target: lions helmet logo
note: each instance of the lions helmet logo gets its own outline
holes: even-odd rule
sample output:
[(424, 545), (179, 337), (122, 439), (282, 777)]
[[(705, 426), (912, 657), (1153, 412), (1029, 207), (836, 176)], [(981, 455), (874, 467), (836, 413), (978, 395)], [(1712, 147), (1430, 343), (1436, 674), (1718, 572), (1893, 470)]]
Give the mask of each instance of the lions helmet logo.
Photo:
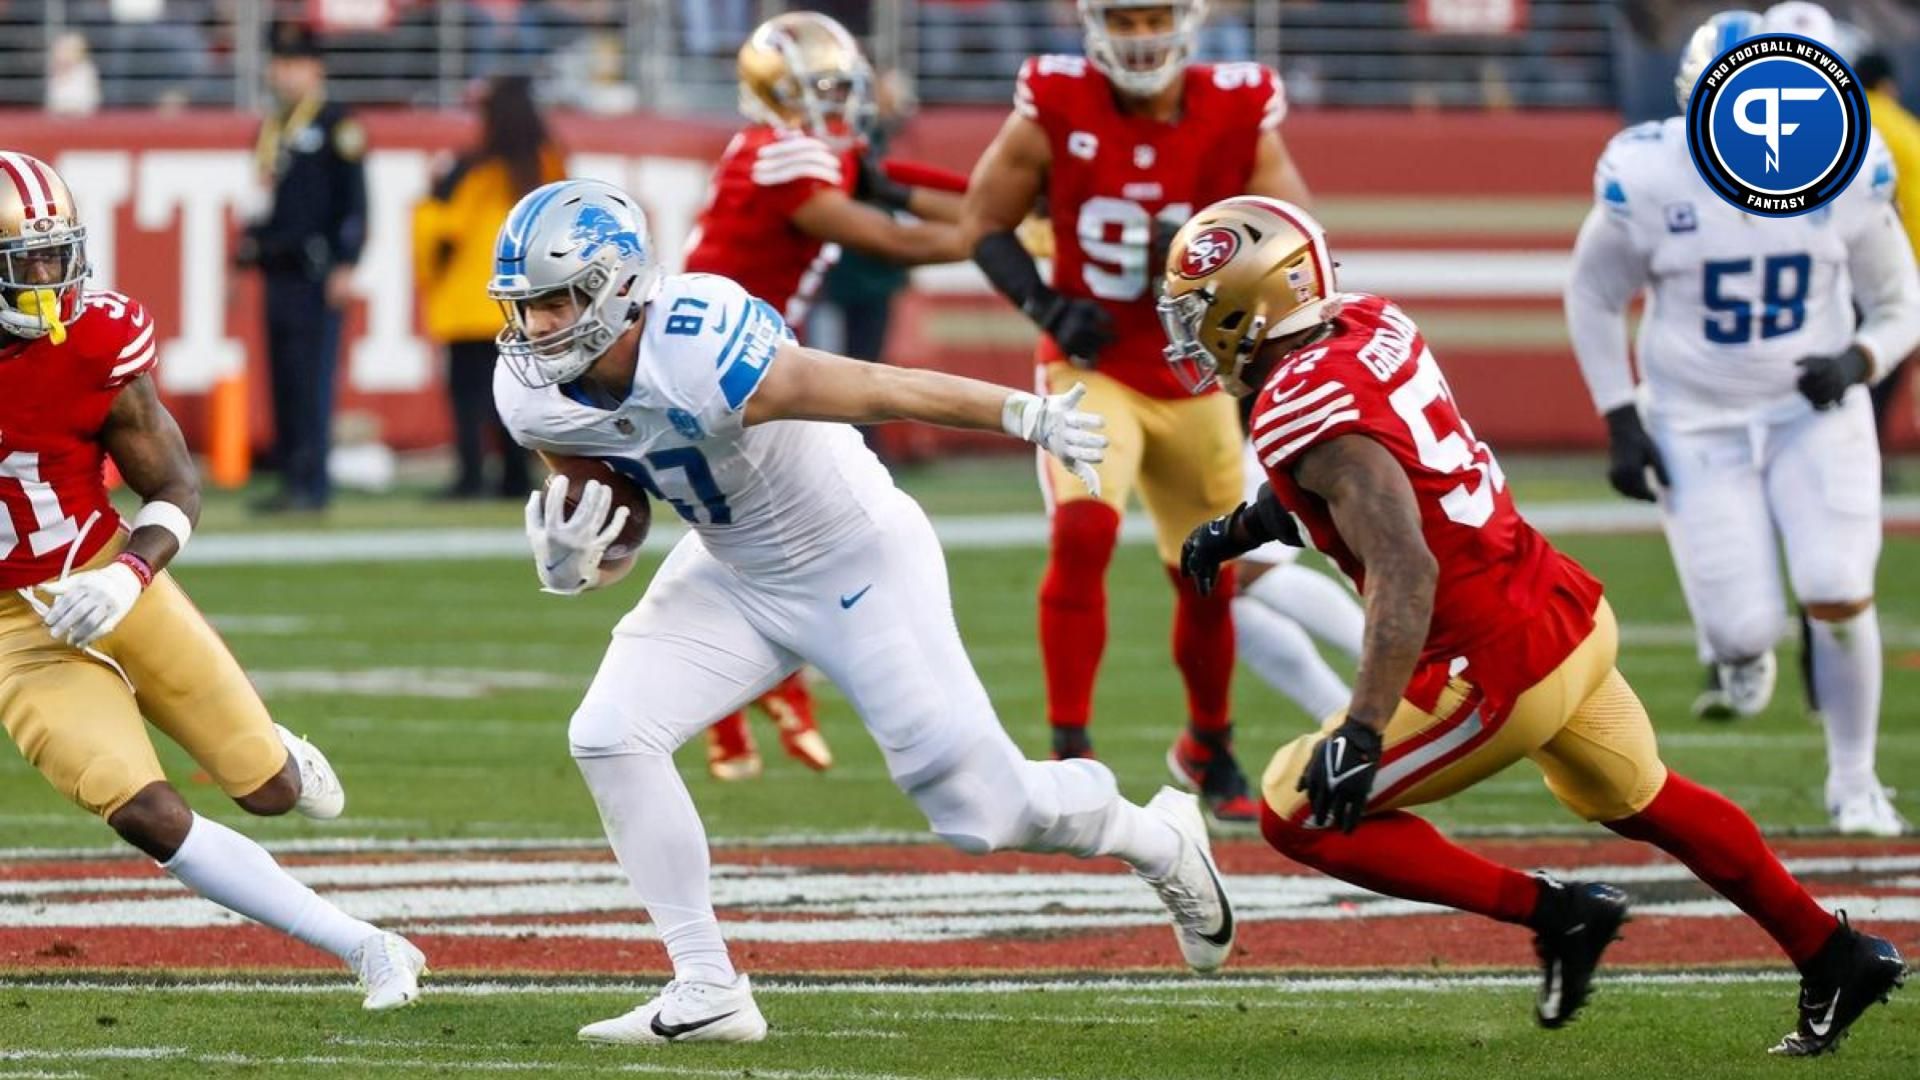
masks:
[(1202, 279), (1220, 269), (1237, 253), (1241, 241), (1235, 232), (1225, 227), (1215, 227), (1199, 233), (1189, 241), (1177, 271), (1180, 276), (1192, 280)]
[(585, 245), (577, 252), (583, 260), (592, 259), (603, 247), (612, 246), (624, 258), (637, 258), (643, 254), (643, 242), (636, 232), (623, 226), (611, 211), (599, 206), (587, 205), (582, 207), (575, 220), (569, 238), (573, 242)]

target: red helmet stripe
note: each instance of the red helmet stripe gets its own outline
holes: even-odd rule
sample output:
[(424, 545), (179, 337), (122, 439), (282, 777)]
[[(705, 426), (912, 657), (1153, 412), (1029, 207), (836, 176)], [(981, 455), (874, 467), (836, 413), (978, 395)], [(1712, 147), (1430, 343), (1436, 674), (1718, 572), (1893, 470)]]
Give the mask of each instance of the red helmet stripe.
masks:
[(23, 202), (26, 218), (30, 220), (38, 217), (51, 216), (54, 209), (49, 195), (39, 176), (22, 156), (11, 152), (0, 152), (0, 173), (4, 173), (13, 184)]

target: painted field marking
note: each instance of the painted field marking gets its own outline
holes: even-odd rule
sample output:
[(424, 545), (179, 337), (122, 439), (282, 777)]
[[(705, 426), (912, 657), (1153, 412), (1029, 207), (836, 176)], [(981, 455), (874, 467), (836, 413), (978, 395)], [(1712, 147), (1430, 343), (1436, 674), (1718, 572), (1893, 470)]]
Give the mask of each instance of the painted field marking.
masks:
[[(1107, 993), (1140, 997), (1160, 994), (1183, 995), (1240, 990), (1309, 995), (1329, 993), (1387, 991), (1446, 993), (1536, 986), (1540, 977), (1533, 973), (1476, 973), (1428, 975), (1388, 972), (1370, 975), (1272, 974), (1178, 977), (1162, 975), (959, 979), (770, 979), (753, 983), (756, 994), (814, 996), (831, 994), (910, 997), (948, 994), (996, 996), (1030, 991)], [(214, 978), (204, 979), (143, 979), (104, 975), (57, 978), (0, 976), (0, 988), (12, 991), (85, 992), (316, 995), (346, 995), (359, 992), (347, 978), (331, 981)], [(604, 980), (504, 980), (436, 978), (425, 983), (428, 996), (475, 997), (610, 995), (636, 997), (657, 994), (665, 979), (645, 982)], [(1795, 974), (1784, 967), (1778, 970), (1658, 971), (1608, 970), (1606, 983), (1654, 989), (1792, 983)]]
[[(481, 1059), (464, 1056), (457, 1059), (389, 1059), (335, 1055), (263, 1056), (227, 1052), (194, 1052), (178, 1047), (105, 1047), (67, 1050), (0, 1050), (0, 1061), (40, 1061), (65, 1062), (149, 1060), (259, 1068), (315, 1067), (413, 1071), (554, 1072), (568, 1074), (659, 1075), (737, 1078), (743, 1075), (743, 1069), (639, 1062), (604, 1064), (576, 1061)], [(919, 1078), (894, 1073), (832, 1069), (788, 1070), (754, 1065), (749, 1071), (752, 1076), (776, 1080), (915, 1080)], [(450, 1044), (445, 1049), (461, 1049)]]

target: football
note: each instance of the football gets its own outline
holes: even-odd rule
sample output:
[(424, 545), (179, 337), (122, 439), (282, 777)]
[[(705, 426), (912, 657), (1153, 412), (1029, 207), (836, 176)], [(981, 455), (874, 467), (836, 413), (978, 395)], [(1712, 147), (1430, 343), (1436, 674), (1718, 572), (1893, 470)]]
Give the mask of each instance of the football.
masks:
[(629, 514), (621, 532), (602, 558), (601, 566), (604, 570), (619, 571), (630, 566), (650, 528), (651, 512), (649, 497), (641, 487), (603, 461), (583, 458), (565, 458), (548, 462), (550, 475), (565, 475), (568, 479), (566, 506), (569, 515), (575, 510), (588, 481), (596, 481), (608, 485), (612, 489), (614, 513), (620, 507), (627, 507)]

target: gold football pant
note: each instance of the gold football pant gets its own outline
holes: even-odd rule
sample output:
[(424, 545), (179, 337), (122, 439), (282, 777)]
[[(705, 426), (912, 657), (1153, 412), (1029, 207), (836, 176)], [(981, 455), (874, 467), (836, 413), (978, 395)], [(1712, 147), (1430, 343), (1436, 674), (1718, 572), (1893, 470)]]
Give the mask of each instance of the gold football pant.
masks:
[[(145, 786), (165, 779), (146, 729), (147, 720), (185, 749), (228, 795), (237, 798), (257, 790), (284, 767), (288, 754), (278, 739), (267, 710), (227, 647), (169, 574), (160, 573), (119, 627), (91, 647), (122, 670), (53, 638), (34, 608), (17, 592), (0, 592), (0, 722), (27, 760), (62, 794), (102, 819), (111, 816)], [(90, 563), (88, 569), (108, 564), (122, 545), (118, 539)]]
[[(1647, 713), (1616, 667), (1619, 627), (1605, 599), (1596, 610), (1594, 631), (1553, 672), (1520, 695), (1503, 718), (1490, 712), (1477, 688), (1458, 676), (1448, 680), (1431, 709), (1403, 699), (1384, 734), (1382, 759), (1367, 810), (1377, 812), (1443, 800), (1527, 757), (1542, 770), (1548, 789), (1568, 808), (1590, 821), (1607, 822), (1631, 817), (1654, 799), (1667, 777)], [(1305, 810), (1306, 794), (1295, 789), (1316, 743), (1345, 720), (1344, 711), (1327, 720), (1322, 731), (1299, 737), (1276, 753), (1263, 778), (1263, 795), (1275, 814), (1286, 821)]]
[[(1181, 546), (1194, 527), (1233, 510), (1240, 502), (1244, 485), (1243, 438), (1232, 397), (1222, 393), (1179, 399), (1150, 398), (1095, 370), (1081, 370), (1064, 363), (1053, 363), (1044, 370), (1046, 393), (1062, 393), (1079, 381), (1088, 388), (1079, 408), (1103, 416), (1109, 443), (1105, 460), (1095, 467), (1100, 480), (1100, 500), (1124, 515), (1131, 493), (1137, 488), (1155, 529), (1158, 554), (1165, 565), (1178, 566)], [(1089, 497), (1086, 487), (1053, 456), (1042, 452), (1043, 483), (1050, 504)]]

